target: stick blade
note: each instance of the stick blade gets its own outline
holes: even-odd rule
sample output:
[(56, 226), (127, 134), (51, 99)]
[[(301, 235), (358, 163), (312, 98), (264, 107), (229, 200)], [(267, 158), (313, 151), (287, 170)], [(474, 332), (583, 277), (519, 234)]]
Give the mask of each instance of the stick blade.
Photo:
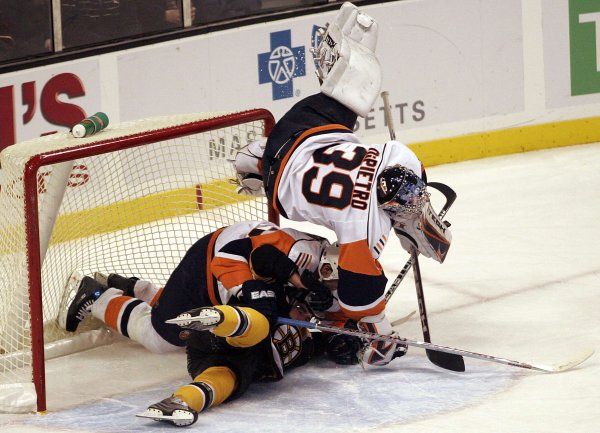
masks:
[(398, 326), (406, 322), (412, 318), (412, 316), (416, 314), (416, 311), (414, 310), (407, 315), (396, 320), (392, 322), (391, 321), (391, 326), (394, 327)]
[(561, 372), (569, 370), (581, 364), (591, 357), (595, 352), (594, 350), (588, 350), (581, 353), (576, 357), (569, 361), (564, 363), (554, 365), (552, 368), (552, 372)]
[(465, 367), (464, 358), (459, 355), (443, 352), (432, 350), (426, 350), (427, 357), (433, 364), (441, 368), (457, 372), (465, 372)]

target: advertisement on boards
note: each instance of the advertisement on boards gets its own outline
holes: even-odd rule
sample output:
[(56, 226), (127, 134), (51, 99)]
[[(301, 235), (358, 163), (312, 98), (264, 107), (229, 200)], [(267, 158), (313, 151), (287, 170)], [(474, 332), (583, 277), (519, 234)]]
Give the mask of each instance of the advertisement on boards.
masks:
[[(377, 51), (383, 70), (383, 88), (389, 90), (397, 129), (405, 129), (518, 112), (524, 108), (521, 0), (507, 0), (501, 3), (489, 0), (435, 0), (424, 2), (400, 2), (364, 8), (381, 24)], [(118, 56), (118, 70), (121, 120), (188, 112), (241, 110), (246, 108), (263, 107), (272, 111), (277, 119), (302, 98), (318, 91), (319, 86), (310, 49), (315, 42), (316, 29), (333, 19), (334, 11), (323, 14), (301, 17), (210, 34), (123, 53)], [(356, 128), (360, 135), (386, 132), (381, 103), (377, 102), (370, 116), (359, 120)]]
[(10, 145), (56, 131), (64, 131), (88, 115), (100, 110), (101, 99), (100, 92), (100, 77), (97, 59), (90, 59), (81, 61), (66, 63), (54, 66), (0, 76), (0, 150)]
[[(185, 113), (238, 111), (250, 108), (267, 108), (278, 118), (302, 98), (320, 90), (310, 49), (317, 43), (317, 30), (333, 19), (334, 11), (206, 34), (10, 74), (0, 77), (0, 147), (69, 127), (85, 116), (107, 107), (109, 118), (114, 122)], [(379, 38), (377, 50), (383, 72), (383, 89), (388, 90), (396, 129), (403, 130), (523, 112), (524, 106), (522, 0), (429, 0), (416, 2), (395, 2), (369, 6), (364, 9), (379, 22)], [(359, 118), (355, 128), (359, 137), (387, 133), (382, 104), (378, 99), (373, 109), (365, 118)]]
[(544, 59), (545, 67), (546, 89), (546, 104), (548, 108), (556, 108), (596, 103), (600, 103), (600, 0), (543, 0), (543, 11)]

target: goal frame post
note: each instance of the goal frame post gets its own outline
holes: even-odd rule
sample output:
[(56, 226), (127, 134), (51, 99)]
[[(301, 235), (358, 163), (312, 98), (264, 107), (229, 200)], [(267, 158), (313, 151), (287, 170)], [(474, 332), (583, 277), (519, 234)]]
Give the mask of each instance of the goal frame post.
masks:
[[(265, 138), (269, 135), (275, 123), (273, 115), (267, 109), (254, 109), (233, 114), (229, 114), (154, 131), (146, 131), (115, 139), (101, 141), (88, 145), (83, 145), (61, 150), (38, 154), (30, 159), (25, 166), (23, 180), (25, 199), (25, 229), (27, 246), (27, 257), (31, 337), (32, 373), (37, 399), (37, 412), (44, 412), (46, 408), (45, 363), (42, 287), (42, 257), (38, 205), (38, 171), (45, 166), (69, 162), (80, 158), (94, 156), (168, 140), (256, 121), (263, 121)], [(269, 203), (267, 216), (272, 223), (279, 224), (279, 214)]]

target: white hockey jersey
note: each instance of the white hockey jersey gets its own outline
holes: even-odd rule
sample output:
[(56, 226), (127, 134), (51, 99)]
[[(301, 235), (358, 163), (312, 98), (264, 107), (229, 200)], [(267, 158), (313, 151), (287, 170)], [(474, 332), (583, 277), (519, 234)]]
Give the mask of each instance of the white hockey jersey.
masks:
[[(365, 315), (376, 314), (383, 309), (383, 299), (386, 279), (376, 278), (384, 275), (377, 259), (380, 255), (392, 228), (391, 219), (378, 207), (376, 191), (376, 180), (379, 173), (387, 167), (399, 164), (410, 169), (420, 177), (422, 172), (422, 164), (413, 152), (405, 145), (397, 141), (390, 141), (384, 144), (363, 145), (353, 133), (340, 125), (327, 125), (305, 131), (296, 141), (282, 160), (275, 183), (273, 205), (287, 218), (299, 221), (308, 221), (330, 228), (336, 233), (340, 246), (339, 268), (354, 275), (349, 278), (340, 277), (340, 287), (344, 286), (345, 298), (353, 301), (341, 305), (348, 315), (359, 318)], [(373, 276), (366, 280), (362, 276)]]

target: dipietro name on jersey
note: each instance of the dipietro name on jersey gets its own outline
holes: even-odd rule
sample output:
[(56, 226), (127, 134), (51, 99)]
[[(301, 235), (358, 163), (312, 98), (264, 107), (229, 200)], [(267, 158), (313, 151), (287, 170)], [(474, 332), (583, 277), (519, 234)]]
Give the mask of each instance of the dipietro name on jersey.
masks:
[(354, 187), (352, 197), (351, 206), (356, 209), (363, 210), (367, 209), (372, 187), (373, 181), (376, 174), (376, 170), (379, 163), (380, 152), (376, 148), (371, 148), (366, 154), (360, 166)]

